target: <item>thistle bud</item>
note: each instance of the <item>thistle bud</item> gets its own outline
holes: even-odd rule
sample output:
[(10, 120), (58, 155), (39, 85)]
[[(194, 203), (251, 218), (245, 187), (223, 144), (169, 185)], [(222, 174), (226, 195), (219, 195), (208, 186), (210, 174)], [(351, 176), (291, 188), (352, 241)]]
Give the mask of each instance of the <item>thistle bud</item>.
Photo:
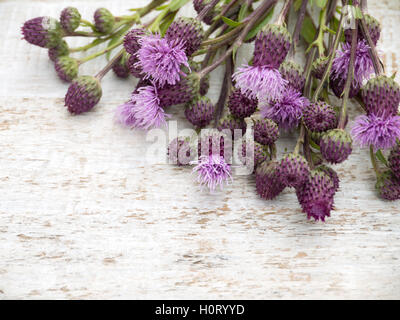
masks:
[(48, 50), (48, 55), (50, 60), (54, 62), (60, 57), (69, 55), (69, 48), (67, 42), (64, 40), (62, 40), (57, 46)]
[(25, 40), (30, 43), (37, 46), (50, 49), (58, 46), (62, 39), (62, 33), (60, 23), (56, 19), (49, 17), (39, 17), (31, 19), (25, 22), (22, 28), (22, 33)]
[(219, 131), (230, 129), (232, 136), (232, 138), (235, 138), (235, 130), (241, 130), (242, 136), (246, 131), (246, 124), (244, 120), (240, 118), (236, 118), (232, 115), (230, 114), (220, 119), (217, 129), (218, 128)]
[(262, 162), (266, 161), (269, 156), (268, 147), (260, 144), (254, 141), (247, 141), (243, 139), (241, 148), (238, 148), (238, 154), (240, 161), (243, 165), (249, 165), (247, 159), (249, 159), (253, 158), (254, 160), (254, 167), (256, 167), (262, 163)]
[(67, 93), (65, 97), (65, 104), (69, 112), (73, 114), (79, 114), (90, 110), (100, 101), (102, 94), (102, 89), (100, 83), (98, 79), (92, 76), (81, 76), (74, 80), (68, 89)]
[(328, 57), (322, 56), (324, 57), (320, 57), (313, 62), (312, 68), (314, 76), (318, 79), (322, 79), (323, 75), (327, 65), (328, 59)]
[(136, 28), (131, 30), (125, 35), (124, 42), (124, 47), (127, 53), (132, 54), (130, 55), (135, 55), (140, 48), (139, 39), (140, 37), (145, 35), (146, 31), (140, 28)]
[(260, 66), (267, 65), (273, 68), (278, 68), (285, 59), (289, 51), (291, 42), (291, 36), (286, 27), (279, 25), (272, 24), (268, 24), (257, 36), (255, 43), (254, 58), (253, 62), (254, 66)]
[(311, 103), (308, 107), (304, 109), (303, 114), (303, 120), (308, 129), (315, 132), (323, 132), (337, 127), (337, 118), (336, 113), (333, 107), (322, 101), (319, 101), (315, 103)]
[(302, 92), (304, 88), (305, 82), (304, 71), (303, 67), (299, 65), (299, 64), (292, 61), (284, 61), (281, 65), (279, 69), (280, 73), (281, 73), (283, 78), (288, 81), (288, 84), (293, 88), (300, 92)]
[(191, 145), (189, 137), (178, 137), (171, 141), (169, 145), (167, 154), (169, 159), (171, 163), (176, 164), (180, 166), (188, 165), (190, 162), (194, 160), (195, 155), (195, 151)]
[(62, 10), (60, 17), (60, 23), (63, 29), (68, 32), (71, 33), (75, 31), (79, 26), (81, 21), (81, 15), (77, 9), (73, 7), (68, 7)]
[(170, 40), (174, 40), (178, 39), (183, 41), (185, 44), (185, 54), (189, 57), (200, 48), (202, 42), (204, 37), (204, 32), (200, 22), (197, 19), (184, 17), (179, 17), (170, 25), (164, 37)]
[[(380, 37), (381, 30), (381, 26), (378, 20), (375, 19), (375, 18), (368, 14), (364, 14), (364, 16), (365, 22), (369, 31), (369, 33), (374, 44), (376, 46), (377, 43)], [(344, 30), (345, 40), (347, 43), (351, 43), (352, 34), (351, 29)], [(359, 26), (358, 35), (358, 41), (363, 40), (364, 36), (361, 30), (361, 26)]]
[(400, 200), (400, 181), (392, 172), (388, 170), (379, 176), (376, 184), (376, 188), (381, 198), (391, 201)]
[(379, 116), (383, 115), (387, 116), (392, 115), (396, 115), (398, 112), (398, 108), (400, 100), (400, 86), (391, 78), (384, 75), (381, 75), (376, 77), (369, 80), (364, 86), (361, 91), (362, 98), (366, 108), (368, 114), (372, 113)]
[(189, 102), (193, 100), (197, 95), (199, 91), (200, 86), (200, 82), (197, 73), (191, 73), (191, 74), (181, 80), (181, 81), (174, 85), (166, 85), (158, 89), (158, 95), (162, 106), (166, 107), (179, 104), (184, 104)]
[(336, 192), (334, 183), (329, 175), (322, 170), (314, 170), (310, 172), (309, 178), (304, 185), (296, 190), (298, 200), (303, 210), (307, 215), (308, 219), (313, 218), (317, 221), (319, 220), (325, 221), (325, 218), (330, 216), (330, 213), (333, 208), (335, 191)]
[(77, 60), (68, 56), (64, 56), (59, 58), (55, 61), (55, 69), (59, 78), (64, 81), (66, 82), (70, 82), (77, 77), (78, 74), (79, 64)]
[(272, 145), (275, 143), (279, 136), (279, 131), (278, 126), (275, 122), (270, 119), (265, 118), (267, 119), (264, 119), (256, 120), (254, 124), (254, 137), (255, 141), (261, 144), (266, 145)]
[(137, 78), (140, 79), (143, 77), (143, 72), (138, 62), (139, 62), (137, 55), (134, 54), (129, 57), (127, 62), (127, 66), (131, 75), (132, 75)]
[(258, 195), (262, 198), (268, 200), (272, 200), (278, 196), (285, 188), (285, 186), (282, 182), (278, 174), (277, 170), (280, 165), (276, 162), (270, 162), (264, 161), (257, 167), (256, 172), (256, 190)]
[(115, 18), (109, 10), (105, 8), (100, 8), (95, 11), (94, 17), (95, 25), (96, 30), (102, 33), (103, 33), (107, 34), (112, 32), (115, 22)]
[(335, 193), (337, 191), (338, 191), (340, 185), (340, 181), (338, 175), (335, 170), (325, 165), (321, 165), (315, 169), (318, 171), (321, 171), (328, 175), (331, 179), (333, 183)]
[(113, 71), (117, 77), (122, 78), (128, 78), (130, 74), (130, 70), (128, 66), (128, 63), (129, 59), (127, 54), (125, 52), (112, 67)]
[(389, 163), (389, 166), (395, 176), (399, 179), (400, 179), (400, 145), (396, 145), (391, 151), (388, 159)]
[(285, 155), (282, 159), (277, 170), (277, 174), (279, 175), (282, 182), (286, 187), (292, 187), (296, 188), (300, 187), (309, 179), (310, 169), (307, 161), (302, 155), (291, 153), (292, 154)]
[(187, 120), (197, 128), (202, 128), (208, 125), (212, 121), (215, 109), (214, 105), (213, 105), (208, 97), (202, 97), (198, 99), (198, 100), (186, 107), (185, 114)]
[(258, 100), (255, 98), (250, 98), (243, 94), (242, 93), (240, 89), (234, 89), (230, 95), (229, 98), (228, 103), (228, 107), (230, 111), (235, 117), (240, 118), (245, 118), (250, 116), (256, 111), (258, 103)]
[(350, 134), (344, 130), (340, 129), (334, 129), (330, 130), (323, 135), (320, 142), (320, 149), (321, 153), (325, 160), (332, 164), (336, 164), (341, 163), (347, 159), (352, 152), (352, 139)]

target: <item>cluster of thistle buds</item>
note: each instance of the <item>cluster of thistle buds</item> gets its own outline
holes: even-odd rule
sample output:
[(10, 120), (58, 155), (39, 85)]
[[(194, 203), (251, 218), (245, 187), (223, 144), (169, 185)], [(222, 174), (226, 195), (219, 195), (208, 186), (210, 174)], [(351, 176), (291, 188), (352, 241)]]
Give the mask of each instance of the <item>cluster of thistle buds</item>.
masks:
[[(102, 95), (101, 80), (111, 70), (120, 78), (136, 77), (138, 82), (126, 102), (115, 109), (115, 121), (124, 127), (142, 130), (164, 127), (172, 117), (167, 110), (174, 105), (181, 105), (183, 114), (199, 135), (175, 137), (167, 146), (167, 155), (170, 162), (178, 166), (192, 168), (199, 183), (212, 191), (234, 181), (235, 151), (241, 165), (249, 168), (256, 185), (255, 192), (264, 200), (276, 199), (285, 189), (294, 189), (303, 212), (310, 218), (324, 222), (334, 208), (334, 200), (339, 187), (339, 176), (331, 166), (343, 163), (350, 157), (354, 145), (369, 147), (372, 164), (377, 176), (376, 187), (379, 195), (386, 200), (400, 200), (400, 118), (399, 114), (400, 88), (393, 78), (385, 75), (376, 48), (381, 31), (379, 22), (366, 12), (366, 1), (342, 1), (342, 6), (333, 0), (320, 1), (311, 4), (306, 0), (299, 1), (285, 0), (195, 0), (191, 2), (196, 13), (196, 17), (183, 17), (177, 13), (190, 0), (154, 0), (145, 7), (131, 10), (133, 15), (116, 17), (104, 7), (95, 11), (92, 22), (83, 19), (76, 8), (68, 7), (62, 11), (59, 20), (47, 16), (26, 21), (22, 28), (23, 38), (30, 43), (48, 49), (50, 58), (60, 79), (71, 83), (65, 98), (65, 104), (71, 114), (78, 114), (92, 110), (99, 102)], [(207, 96), (210, 85), (210, 73), (220, 66), (224, 67), (225, 74), (218, 100), (214, 101)], [(104, 55), (108, 57), (108, 63), (95, 75), (79, 75), (79, 68), (81, 64)], [(238, 65), (236, 54), (243, 43), (253, 43), (254, 55), (247, 63)], [(361, 105), (365, 113), (357, 118), (349, 133), (347, 129), (350, 100)], [(297, 138), (295, 148), (289, 152), (279, 149), (279, 139), (282, 133)], [(81, 48), (70, 48), (65, 39), (79, 36), (91, 41)], [(71, 55), (94, 48), (103, 43), (107, 43), (106, 47), (93, 54), (77, 59)], [(306, 43), (306, 62), (304, 66), (299, 62), (297, 50), (300, 40)], [(316, 28), (303, 21), (312, 19), (310, 13), (312, 4), (319, 12)], [(295, 15), (295, 28), (288, 27), (289, 14)], [(143, 22), (146, 14), (156, 12), (153, 19)], [(350, 13), (353, 19), (351, 27), (345, 24)], [(119, 47), (118, 53), (111, 57), (111, 53)]]

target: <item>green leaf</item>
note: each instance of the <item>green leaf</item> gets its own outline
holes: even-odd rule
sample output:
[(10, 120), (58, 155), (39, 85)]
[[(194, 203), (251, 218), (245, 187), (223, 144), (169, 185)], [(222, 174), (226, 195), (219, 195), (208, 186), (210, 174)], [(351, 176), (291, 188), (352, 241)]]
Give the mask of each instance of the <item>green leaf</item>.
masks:
[(317, 6), (321, 8), (325, 8), (326, 4), (327, 4), (327, 0), (315, 0)]
[(169, 5), (169, 10), (173, 12), (173, 11), (177, 11), (178, 10), (187, 3), (190, 1), (188, 0), (173, 0)]
[(313, 139), (309, 139), (310, 146), (315, 149), (318, 150), (320, 150), (320, 146), (319, 145), (315, 143)]
[(238, 21), (242, 21), (244, 19), (248, 12), (248, 8), (247, 4), (245, 4), (241, 6), (238, 16)]
[(246, 41), (251, 39), (258, 34), (259, 31), (267, 24), (268, 24), (271, 19), (273, 15), (274, 10), (274, 6), (272, 9), (270, 9), (268, 13), (262, 21), (257, 25), (253, 27), (247, 35), (245, 39)]
[(304, 19), (301, 31), (301, 35), (308, 44), (310, 44), (314, 41), (316, 34), (317, 31), (313, 24), (313, 23), (310, 17), (306, 16)]
[(296, 0), (293, 5), (294, 6), (294, 10), (297, 12), (300, 8), (302, 3), (302, 0)]
[[(118, 34), (112, 38), (108, 43), (107, 47), (109, 47), (116, 43), (120, 40), (121, 37), (122, 36)], [(106, 53), (106, 59), (109, 60), (112, 52), (114, 50), (111, 50)]]
[(388, 166), (388, 162), (387, 161), (381, 150), (379, 149), (376, 153), (376, 155), (377, 159), (381, 161), (385, 166)]
[(229, 26), (234, 28), (242, 24), (239, 22), (237, 22), (226, 17), (222, 16), (222, 20), (225, 21), (223, 22)]
[(166, 5), (162, 5), (156, 8), (155, 10), (157, 11), (161, 11), (165, 9), (169, 6), (167, 3)]
[(179, 12), (177, 11), (176, 11), (171, 14), (168, 15), (163, 21), (160, 25), (160, 31), (162, 36), (164, 36), (169, 27), (174, 20), (176, 15)]

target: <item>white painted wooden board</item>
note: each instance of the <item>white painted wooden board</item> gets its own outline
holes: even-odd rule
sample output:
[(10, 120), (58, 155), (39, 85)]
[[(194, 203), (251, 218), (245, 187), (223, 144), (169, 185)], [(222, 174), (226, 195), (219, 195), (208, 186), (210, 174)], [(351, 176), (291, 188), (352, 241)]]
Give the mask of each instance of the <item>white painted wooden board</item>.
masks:
[[(39, 0), (35, 1), (0, 1), (0, 189), (0, 299), (76, 299), (125, 298), (136, 299), (159, 298), (244, 298), (248, 299), (285, 298), (400, 298), (400, 203), (380, 201), (374, 191), (374, 178), (367, 152), (356, 148), (349, 161), (337, 167), (342, 183), (336, 198), (336, 209), (325, 224), (308, 221), (300, 210), (293, 192), (285, 191), (276, 201), (266, 202), (257, 198), (253, 177), (239, 177), (224, 191), (211, 195), (200, 190), (189, 170), (162, 164), (149, 165), (142, 159), (148, 145), (143, 133), (123, 129), (112, 123), (113, 108), (126, 100), (135, 80), (122, 81), (109, 74), (104, 81), (104, 98), (93, 111), (81, 116), (70, 116), (63, 106), (63, 96), (68, 87), (57, 79), (45, 51), (20, 40), (20, 25), (29, 18), (46, 14), (56, 16), (68, 3), (78, 7), (87, 19), (98, 6), (108, 6), (115, 14), (122, 14), (127, 7), (137, 7), (147, 1), (61, 1)], [(370, 12), (382, 22), (384, 33), (379, 44), (389, 73), (398, 69), (400, 4), (398, 0), (369, 0)], [(213, 75), (210, 96), (216, 100), (221, 76), (218, 70)], [(94, 73), (105, 62), (101, 59), (84, 67), (83, 73)], [(186, 126), (180, 107), (175, 107), (172, 112), (181, 119), (180, 127)], [(280, 147), (294, 145), (287, 136)], [(189, 4), (183, 12), (193, 12)]]

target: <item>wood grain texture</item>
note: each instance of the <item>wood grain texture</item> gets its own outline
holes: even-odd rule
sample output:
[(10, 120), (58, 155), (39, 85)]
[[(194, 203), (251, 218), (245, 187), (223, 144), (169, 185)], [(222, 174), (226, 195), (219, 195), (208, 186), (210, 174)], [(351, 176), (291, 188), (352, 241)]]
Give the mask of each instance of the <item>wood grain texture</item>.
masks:
[[(83, 116), (69, 116), (62, 104), (67, 85), (57, 80), (46, 51), (29, 45), (20, 39), (19, 27), (29, 18), (45, 14), (55, 16), (68, 4), (78, 7), (87, 19), (97, 7), (108, 6), (115, 14), (122, 14), (127, 5), (126, 1), (1, 1), (0, 6), (0, 114), (0, 299), (23, 299), (178, 298), (301, 298), (400, 298), (400, 203), (380, 201), (374, 191), (374, 178), (367, 152), (356, 148), (350, 160), (337, 167), (342, 183), (336, 198), (336, 209), (326, 224), (308, 221), (300, 210), (293, 192), (285, 191), (276, 201), (266, 202), (257, 198), (253, 177), (235, 177), (235, 182), (224, 191), (212, 195), (201, 191), (190, 171), (163, 164), (147, 164), (142, 157), (149, 146), (143, 133), (125, 130), (112, 123), (113, 108), (126, 100), (135, 80), (122, 81), (109, 74), (104, 81), (104, 97), (96, 109)], [(382, 22), (384, 33), (379, 45), (389, 74), (398, 69), (400, 42), (397, 25), (400, 18), (399, 0), (385, 1), (369, 0), (370, 12)], [(213, 73), (211, 96), (215, 101), (221, 76), (219, 69)], [(83, 73), (94, 73), (105, 61), (100, 60), (83, 67)], [(187, 126), (180, 107), (174, 107), (173, 112), (180, 120), (180, 127)], [(286, 136), (280, 146), (281, 151), (294, 145)], [(361, 110), (352, 107), (352, 117)], [(185, 13), (193, 12), (190, 5), (185, 8)], [(147, 2), (134, 0), (135, 6)], [(245, 58), (248, 45), (240, 55)]]

